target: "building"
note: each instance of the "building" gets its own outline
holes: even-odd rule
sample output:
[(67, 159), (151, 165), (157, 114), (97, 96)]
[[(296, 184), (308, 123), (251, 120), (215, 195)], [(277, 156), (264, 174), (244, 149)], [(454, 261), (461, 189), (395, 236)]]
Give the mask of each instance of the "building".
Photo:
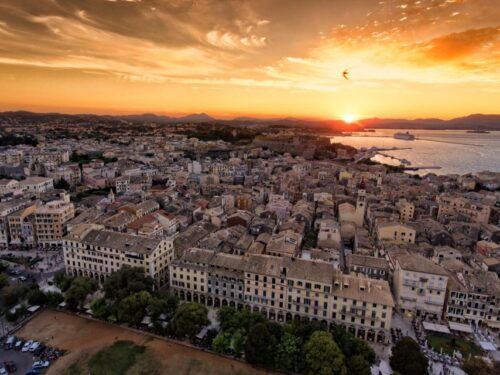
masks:
[(182, 300), (199, 302), (213, 307), (230, 306), (237, 308), (249, 307), (252, 311), (260, 312), (270, 319), (282, 322), (297, 319), (320, 320), (326, 325), (340, 325), (358, 337), (373, 341), (385, 342), (391, 323), (393, 299), (387, 282), (343, 274), (327, 262), (256, 254), (241, 256), (202, 249), (192, 248), (180, 259), (174, 260), (170, 267), (171, 287)]
[(407, 253), (399, 253), (391, 255), (394, 266), (393, 287), (397, 308), (404, 314), (420, 316), (428, 316), (441, 319), (445, 302), (448, 279), (448, 274), (443, 268), (420, 255)]
[(415, 243), (416, 234), (416, 230), (412, 227), (404, 224), (392, 222), (384, 222), (377, 225), (377, 238), (379, 242), (385, 241), (389, 241), (397, 243)]
[(448, 288), (448, 297), (445, 315), (448, 320), (472, 325), (476, 327), (481, 325), (485, 325), (493, 329), (500, 329), (500, 281), (496, 273), (476, 269), (472, 270), (462, 264), (460, 270), (452, 273)]
[(129, 191), (130, 189), (130, 177), (128, 176), (120, 176), (122, 177), (118, 177), (115, 182), (116, 193), (119, 194), (125, 193)]
[(491, 211), (491, 207), (483, 204), (479, 200), (474, 200), (461, 196), (440, 195), (436, 199), (439, 205), (438, 216), (438, 220), (442, 221), (448, 218), (448, 217), (460, 214), (468, 217), (471, 222), (487, 224), (489, 220)]
[(93, 278), (102, 282), (110, 274), (124, 266), (136, 267), (144, 269), (145, 274), (155, 280), (158, 287), (167, 284), (169, 267), (174, 255), (173, 240), (169, 238), (139, 236), (103, 230), (102, 226), (91, 224), (83, 224), (78, 226), (64, 238), (63, 243), (64, 260), (67, 274), (75, 276), (84, 276)]
[(66, 234), (66, 223), (75, 216), (75, 209), (73, 203), (66, 200), (57, 200), (38, 207), (35, 211), (35, 228), (38, 244), (42, 246), (56, 246), (61, 244), (62, 239)]
[(412, 221), (414, 217), (415, 209), (415, 205), (405, 199), (401, 199), (396, 203), (396, 207), (400, 215), (400, 220), (404, 223)]
[(34, 176), (36, 177), (30, 177), (20, 182), (19, 187), (23, 190), (29, 193), (39, 194), (44, 193), (54, 188), (53, 183), (53, 179), (46, 177), (40, 177)]
[(387, 280), (389, 273), (389, 264), (387, 260), (383, 258), (356, 254), (348, 254), (346, 258), (347, 268), (348, 272), (358, 275), (361, 274), (371, 278), (378, 279), (382, 279)]

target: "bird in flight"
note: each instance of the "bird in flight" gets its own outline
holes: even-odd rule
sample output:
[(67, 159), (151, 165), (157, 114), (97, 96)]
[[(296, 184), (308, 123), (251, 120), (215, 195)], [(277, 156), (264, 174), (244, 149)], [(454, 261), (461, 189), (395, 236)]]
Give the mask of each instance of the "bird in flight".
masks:
[(349, 80), (349, 70), (347, 69), (345, 69), (342, 74), (343, 77), (347, 80)]

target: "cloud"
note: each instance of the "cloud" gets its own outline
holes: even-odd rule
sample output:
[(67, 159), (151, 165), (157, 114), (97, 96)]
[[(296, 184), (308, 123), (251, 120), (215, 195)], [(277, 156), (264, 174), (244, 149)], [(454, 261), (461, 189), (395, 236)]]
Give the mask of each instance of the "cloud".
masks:
[(420, 45), (417, 54), (423, 59), (430, 63), (437, 63), (463, 61), (479, 53), (486, 55), (491, 54), (499, 50), (500, 44), (500, 28), (488, 27), (490, 28), (471, 29), (438, 37)]

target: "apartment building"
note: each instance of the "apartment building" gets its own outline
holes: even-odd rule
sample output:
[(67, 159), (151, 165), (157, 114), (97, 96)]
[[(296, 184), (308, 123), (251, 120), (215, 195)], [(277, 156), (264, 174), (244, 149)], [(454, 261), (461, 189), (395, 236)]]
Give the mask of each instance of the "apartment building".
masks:
[(173, 239), (169, 238), (138, 236), (104, 230), (103, 226), (92, 224), (83, 224), (75, 227), (73, 231), (66, 236), (63, 241), (63, 250), (66, 273), (70, 275), (91, 277), (101, 282), (111, 273), (118, 270), (124, 266), (137, 267), (143, 269), (145, 274), (155, 280), (157, 288), (168, 283), (169, 266), (173, 259), (174, 255)]
[(347, 270), (351, 273), (357, 275), (361, 274), (371, 278), (378, 279), (382, 279), (387, 280), (389, 275), (389, 263), (385, 258), (369, 256), (357, 254), (349, 254), (346, 256), (346, 260)]
[(295, 319), (321, 320), (326, 325), (340, 325), (358, 337), (368, 340), (382, 342), (386, 340), (387, 331), (390, 327), (394, 303), (388, 282), (343, 274), (327, 262), (256, 254), (242, 256), (216, 252), (209, 250), (192, 248), (180, 259), (174, 260), (170, 266), (171, 288), (182, 300), (195, 301), (215, 307), (230, 306), (237, 308), (249, 308), (256, 312), (260, 312), (270, 319), (283, 322)]
[(379, 242), (385, 241), (389, 241), (397, 243), (415, 243), (416, 234), (416, 230), (412, 227), (408, 225), (403, 224), (394, 222), (384, 222), (376, 225), (376, 230), (377, 238)]
[(461, 267), (460, 272), (454, 273), (450, 280), (448, 288), (448, 297), (445, 315), (448, 320), (463, 323), (470, 324), (474, 326), (485, 325), (493, 329), (500, 329), (500, 280), (496, 273), (477, 269), (473, 270), (466, 267)]
[(491, 211), (490, 206), (482, 204), (479, 200), (474, 200), (461, 196), (457, 196), (441, 195), (436, 198), (437, 203), (439, 204), (438, 215), (438, 220), (442, 221), (448, 217), (460, 214), (468, 217), (473, 222), (487, 224), (489, 220)]
[(120, 176), (122, 177), (118, 177), (115, 182), (116, 193), (119, 194), (128, 192), (130, 189), (130, 177), (128, 176)]
[(75, 209), (73, 203), (69, 202), (69, 199), (63, 199), (49, 202), (42, 206), (37, 207), (35, 211), (35, 227), (38, 244), (44, 246), (53, 246), (60, 245), (63, 237), (66, 235), (66, 223), (75, 216)]
[(15, 191), (19, 187), (19, 183), (17, 180), (11, 179), (0, 179), (0, 196), (2, 196), (11, 192)]
[(34, 214), (38, 205), (38, 202), (34, 202), (19, 210), (8, 215), (7, 220), (9, 232), (9, 243), (15, 245), (35, 246)]
[(54, 188), (53, 183), (53, 179), (48, 177), (43, 177), (33, 176), (35, 177), (30, 177), (20, 182), (19, 187), (23, 190), (29, 193), (39, 194), (44, 193)]
[(415, 205), (405, 199), (401, 199), (396, 203), (396, 207), (398, 211), (400, 216), (400, 220), (405, 223), (413, 220), (415, 211)]
[(393, 288), (397, 307), (401, 312), (409, 315), (424, 316), (428, 316), (441, 319), (445, 303), (447, 286), (449, 276), (447, 272), (440, 266), (418, 254), (406, 253), (389, 254), (394, 265)]

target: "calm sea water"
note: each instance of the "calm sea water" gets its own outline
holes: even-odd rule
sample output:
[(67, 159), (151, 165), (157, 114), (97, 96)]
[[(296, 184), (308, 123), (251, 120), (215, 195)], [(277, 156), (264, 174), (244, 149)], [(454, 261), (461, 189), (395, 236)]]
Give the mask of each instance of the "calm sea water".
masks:
[[(331, 137), (332, 141), (350, 145), (359, 149), (363, 147), (368, 148), (373, 147), (388, 148), (396, 147), (401, 148), (411, 148), (406, 150), (384, 151), (385, 154), (408, 160), (412, 166), (439, 166), (443, 168), (436, 170), (421, 170), (417, 173), (422, 175), (431, 172), (438, 174), (449, 174), (454, 173), (461, 174), (474, 173), (487, 170), (496, 172), (500, 172), (500, 132), (493, 132), (485, 134), (468, 133), (464, 131), (422, 130), (408, 130), (419, 139), (412, 141), (393, 139), (394, 132), (403, 132), (407, 130), (383, 130), (373, 132), (354, 133), (350, 136), (339, 136)], [(399, 165), (399, 161), (379, 155), (372, 160), (394, 165)]]

